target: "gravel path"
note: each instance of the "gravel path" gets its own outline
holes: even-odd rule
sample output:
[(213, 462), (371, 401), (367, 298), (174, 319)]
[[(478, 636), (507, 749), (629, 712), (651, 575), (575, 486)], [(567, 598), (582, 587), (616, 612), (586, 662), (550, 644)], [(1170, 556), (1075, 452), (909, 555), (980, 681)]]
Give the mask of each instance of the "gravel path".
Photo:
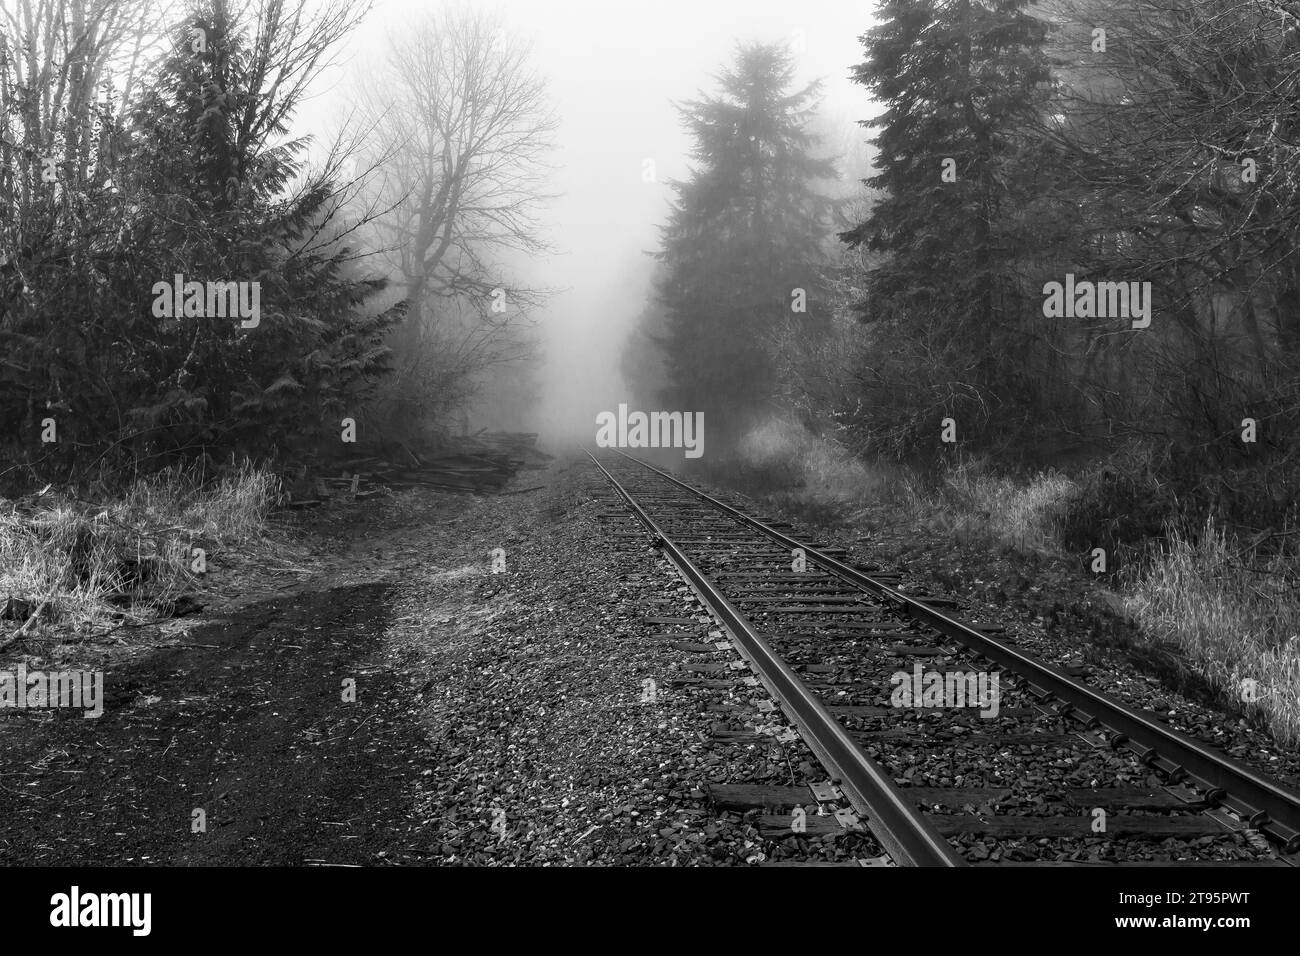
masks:
[[(401, 589), (389, 634), (424, 708), (421, 719), (432, 743), (430, 766), (422, 773), (420, 806), (427, 814), (430, 859), (492, 863), (639, 865), (746, 864), (791, 855), (836, 860), (881, 853), (869, 836), (791, 837), (782, 845), (760, 839), (751, 814), (716, 813), (706, 804), (707, 784), (729, 782), (802, 783), (824, 778), (800, 741), (719, 747), (710, 733), (723, 706), (748, 710), (749, 700), (725, 689), (675, 683), (678, 664), (740, 660), (731, 650), (708, 655), (673, 649), (669, 640), (650, 637), (670, 628), (646, 623), (648, 601), (659, 601), (653, 616), (695, 616), (697, 626), (681, 628), (681, 637), (703, 642), (722, 639), (690, 592), (651, 549), (639, 545), (622, 554), (605, 549), (595, 515), (604, 509), (581, 490), (594, 487), (592, 470), (578, 463), (558, 473), (552, 490), (528, 503), (482, 513), (458, 558), (430, 568)], [(504, 549), (505, 572), (491, 573), (491, 551)]]

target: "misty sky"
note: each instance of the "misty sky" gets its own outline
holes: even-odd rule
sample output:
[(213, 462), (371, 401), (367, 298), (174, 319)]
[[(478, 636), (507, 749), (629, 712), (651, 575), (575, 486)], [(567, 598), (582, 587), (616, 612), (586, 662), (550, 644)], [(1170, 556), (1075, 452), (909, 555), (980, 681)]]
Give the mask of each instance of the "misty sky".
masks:
[[(838, 0), (668, 0), (645, 4), (618, 0), (507, 0), (486, 4), (501, 11), (512, 28), (533, 40), (536, 67), (547, 78), (559, 121), (553, 190), (562, 194), (545, 213), (545, 226), (558, 254), (534, 266), (533, 282), (567, 290), (552, 299), (541, 318), (545, 345), (544, 398), (532, 421), (489, 423), (538, 426), (549, 434), (591, 438), (595, 413), (626, 400), (618, 370), (619, 352), (631, 322), (643, 308), (650, 260), (642, 252), (655, 248), (671, 195), (665, 181), (686, 176), (689, 145), (671, 103), (716, 90), (712, 76), (730, 59), (737, 41), (793, 41), (801, 33), (800, 80), (824, 78), (824, 112), (849, 124), (874, 112), (865, 90), (847, 80), (849, 69), (863, 58), (858, 37), (872, 25), (873, 3)], [(387, 32), (439, 5), (440, 0), (381, 0), (343, 53), (348, 63), (325, 76), (322, 92), (299, 116), (305, 131), (323, 132), (340, 108), (338, 93), (347, 81), (345, 75), (381, 53)], [(655, 160), (657, 183), (642, 182), (645, 159)]]

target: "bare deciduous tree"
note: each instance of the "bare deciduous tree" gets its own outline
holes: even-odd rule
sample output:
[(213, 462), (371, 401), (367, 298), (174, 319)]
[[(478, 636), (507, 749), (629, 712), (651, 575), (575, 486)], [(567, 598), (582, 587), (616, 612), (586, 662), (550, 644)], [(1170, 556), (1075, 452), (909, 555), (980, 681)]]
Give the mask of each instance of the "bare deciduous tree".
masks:
[(12, 241), (21, 241), (25, 216), (39, 211), (33, 206), (37, 192), (45, 199), (34, 206), (49, 207), (58, 191), (38, 188), (43, 176), (55, 176), (64, 185), (106, 181), (113, 151), (113, 121), (139, 89), (139, 65), (163, 47), (164, 4), (155, 0), (5, 0), (0, 5), (0, 201), (14, 215)]
[(500, 18), (482, 11), (452, 6), (391, 37), (387, 68), (361, 82), (357, 116), (372, 131), (362, 160), (375, 170), (368, 183), (369, 202), (388, 211), (376, 221), (377, 244), (407, 294), (408, 316), (399, 344), (398, 388), (421, 396), (419, 414), (441, 414), (464, 404), (475, 377), (486, 369), (523, 358), (529, 352), (528, 315), (545, 293), (511, 281), (503, 271), (504, 259), (547, 252), (536, 217), (546, 199), (544, 159), (558, 124), (547, 101), (545, 85), (529, 65), (530, 46), (508, 32)]

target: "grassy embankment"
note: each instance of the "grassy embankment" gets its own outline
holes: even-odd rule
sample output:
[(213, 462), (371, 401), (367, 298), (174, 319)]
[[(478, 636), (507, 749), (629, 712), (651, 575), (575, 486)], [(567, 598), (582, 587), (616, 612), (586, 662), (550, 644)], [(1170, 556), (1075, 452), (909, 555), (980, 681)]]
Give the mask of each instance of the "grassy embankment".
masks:
[(281, 493), (279, 481), (272, 473), (244, 462), (216, 480), (203, 481), (194, 469), (173, 468), (136, 482), (113, 501), (90, 502), (70, 493), (50, 492), (0, 503), (0, 648), (51, 628), (81, 636), (125, 621), (136, 622), (160, 615), (182, 594), (193, 589), (198, 581), (194, 548), (204, 544), (239, 545), (261, 537), (267, 515)]

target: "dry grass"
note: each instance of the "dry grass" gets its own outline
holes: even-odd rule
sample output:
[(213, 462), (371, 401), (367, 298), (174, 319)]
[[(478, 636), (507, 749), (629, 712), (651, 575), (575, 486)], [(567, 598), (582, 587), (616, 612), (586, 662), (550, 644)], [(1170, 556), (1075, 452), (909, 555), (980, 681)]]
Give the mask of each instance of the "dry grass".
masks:
[(840, 445), (813, 435), (797, 423), (775, 418), (747, 435), (739, 450), (744, 460), (755, 468), (790, 471), (800, 485), (796, 497), (804, 508), (833, 509), (852, 522), (872, 506), (886, 505), (913, 521), (965, 539), (984, 537), (1020, 550), (1050, 551), (1057, 547), (1059, 520), (1076, 483), (1061, 474), (1043, 472), (1026, 483), (1014, 479), (987, 475), (979, 462), (965, 462), (949, 470), (940, 484), (927, 486), (902, 466), (863, 462)]
[(8, 607), (11, 620), (0, 622), (0, 646), (26, 621), (12, 619), (40, 614), (34, 623), (71, 625), (74, 630), (95, 627), (114, 617), (140, 618), (152, 607), (166, 603), (194, 586), (189, 545), (196, 537), (234, 544), (259, 535), (268, 512), (281, 493), (276, 477), (245, 462), (217, 481), (204, 484), (193, 470), (173, 469), (136, 483), (122, 499), (100, 506), (57, 494), (0, 503), (0, 608)]
[(171, 525), (184, 528), (191, 533), (224, 541), (240, 541), (259, 535), (271, 508), (280, 497), (282, 490), (277, 477), (245, 460), (214, 482), (205, 486), (196, 470), (170, 469), (135, 484), (122, 503), (136, 521), (147, 526)]
[[(1294, 565), (1284, 559), (1273, 559), (1262, 567), (1236, 553), (1230, 540), (1209, 521), (1195, 541), (1176, 532), (1128, 594), (1125, 602), (1147, 633), (1177, 645), (1186, 656), (1190, 667), (1248, 710), (1257, 710), (1265, 716), (1276, 739), (1290, 744), (1300, 743), (1300, 603), (1295, 600), (1300, 578)], [(1253, 681), (1253, 694), (1243, 694), (1245, 681)]]
[(1059, 550), (1059, 529), (1067, 502), (1077, 485), (1067, 477), (1053, 472), (1039, 473), (1026, 482), (1012, 478), (986, 475), (978, 464), (964, 463), (948, 470), (931, 509), (947, 518), (949, 527), (959, 538), (984, 536), (1022, 552), (1053, 552)]

